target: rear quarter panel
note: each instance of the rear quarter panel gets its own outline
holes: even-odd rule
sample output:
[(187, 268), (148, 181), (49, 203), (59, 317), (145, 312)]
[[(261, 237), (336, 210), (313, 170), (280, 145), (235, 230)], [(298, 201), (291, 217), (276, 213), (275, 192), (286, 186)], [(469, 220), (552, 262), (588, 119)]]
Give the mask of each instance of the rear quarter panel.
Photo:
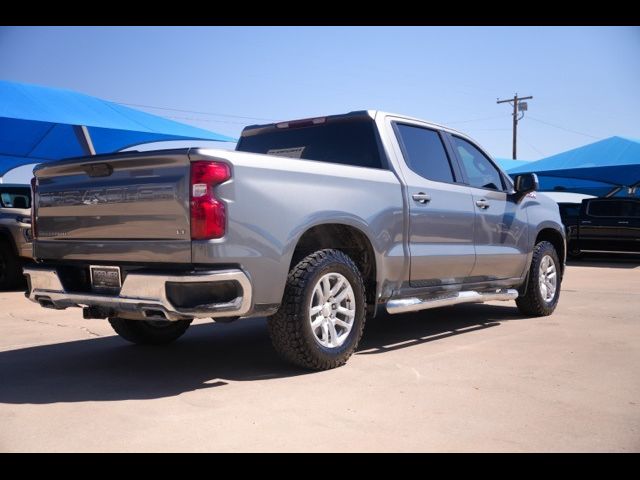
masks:
[(232, 179), (216, 188), (216, 195), (227, 204), (227, 236), (218, 240), (192, 242), (192, 258), (194, 264), (241, 264), (250, 275), (254, 290), (254, 304), (280, 304), (290, 264), (298, 240), (311, 227), (328, 223), (349, 225), (361, 230), (372, 244), (377, 264), (378, 296), (385, 291), (390, 292), (403, 275), (405, 255), (403, 244), (404, 217), (401, 185), (392, 171), (341, 165), (240, 152), (232, 152), (200, 149), (189, 154), (191, 160), (223, 159), (232, 165)]

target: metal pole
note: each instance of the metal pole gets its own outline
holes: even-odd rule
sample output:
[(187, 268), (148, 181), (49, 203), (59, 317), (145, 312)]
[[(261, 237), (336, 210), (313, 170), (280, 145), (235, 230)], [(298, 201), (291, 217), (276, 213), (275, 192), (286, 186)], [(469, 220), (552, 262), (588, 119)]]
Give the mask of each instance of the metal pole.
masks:
[(513, 102), (513, 128), (512, 151), (512, 156), (514, 160), (517, 159), (517, 129), (518, 117), (517, 119), (519, 102), (523, 100), (526, 100), (534, 98), (532, 96), (520, 97), (516, 93), (512, 99), (508, 99), (502, 100), (497, 99), (497, 103), (509, 103)]
[(517, 158), (517, 148), (516, 144), (517, 140), (517, 125), (518, 121), (517, 117), (518, 99), (517, 92), (514, 97), (513, 108), (513, 130), (512, 151), (512, 155), (514, 160), (518, 159)]
[(624, 188), (623, 186), (618, 186), (614, 187), (604, 195), (604, 198), (608, 198), (612, 197)]
[(79, 143), (82, 148), (85, 155), (97, 155), (91, 138), (87, 127), (83, 125), (74, 125), (73, 128), (77, 139)]

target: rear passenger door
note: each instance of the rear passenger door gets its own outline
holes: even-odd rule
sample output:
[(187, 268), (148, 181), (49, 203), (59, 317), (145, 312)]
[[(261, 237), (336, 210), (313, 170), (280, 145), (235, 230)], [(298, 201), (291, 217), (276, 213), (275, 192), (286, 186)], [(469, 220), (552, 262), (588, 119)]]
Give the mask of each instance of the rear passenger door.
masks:
[(464, 283), (470, 275), (475, 261), (474, 236), (474, 210), (470, 189), (466, 186), (455, 182), (461, 177), (457, 165), (452, 163), (441, 133), (434, 129), (428, 128), (417, 123), (394, 121), (392, 124), (404, 162), (400, 162), (401, 173), (405, 178), (409, 209), (410, 286), (415, 287), (425, 287)]
[(471, 275), (473, 282), (488, 282), (495, 280), (521, 277), (526, 267), (528, 255), (528, 224), (526, 212), (523, 207), (524, 202), (516, 202), (513, 195), (509, 195), (510, 185), (486, 154), (477, 146), (466, 139), (449, 133), (448, 137), (459, 162), (465, 181), (469, 185), (473, 198), (473, 207), (476, 213), (474, 239), (476, 255), (476, 261)]

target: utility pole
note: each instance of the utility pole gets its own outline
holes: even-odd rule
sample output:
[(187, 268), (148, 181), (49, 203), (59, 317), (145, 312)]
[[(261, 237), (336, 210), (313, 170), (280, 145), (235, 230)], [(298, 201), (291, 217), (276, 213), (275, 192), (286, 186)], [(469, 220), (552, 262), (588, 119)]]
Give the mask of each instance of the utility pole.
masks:
[[(517, 127), (518, 121), (524, 117), (524, 111), (526, 111), (528, 107), (527, 102), (522, 101), (534, 98), (532, 96), (520, 97), (516, 93), (512, 99), (507, 99), (503, 100), (497, 99), (497, 104), (504, 103), (512, 103), (513, 107), (513, 156), (514, 161), (517, 157)], [(522, 111), (522, 116), (518, 119), (518, 111)]]

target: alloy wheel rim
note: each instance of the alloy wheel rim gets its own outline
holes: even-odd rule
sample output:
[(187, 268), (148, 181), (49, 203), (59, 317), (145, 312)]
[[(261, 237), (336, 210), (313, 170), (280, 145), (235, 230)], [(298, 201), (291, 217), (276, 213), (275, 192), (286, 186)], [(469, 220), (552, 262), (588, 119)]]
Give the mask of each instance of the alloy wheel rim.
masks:
[(545, 255), (540, 262), (539, 273), (539, 291), (544, 301), (548, 303), (554, 300), (557, 288), (557, 270), (555, 262), (551, 256)]
[(321, 277), (313, 288), (309, 308), (309, 320), (312, 332), (316, 342), (326, 348), (340, 348), (348, 338), (353, 326), (356, 313), (355, 309), (356, 303), (353, 289), (346, 277), (339, 273), (332, 272)]

